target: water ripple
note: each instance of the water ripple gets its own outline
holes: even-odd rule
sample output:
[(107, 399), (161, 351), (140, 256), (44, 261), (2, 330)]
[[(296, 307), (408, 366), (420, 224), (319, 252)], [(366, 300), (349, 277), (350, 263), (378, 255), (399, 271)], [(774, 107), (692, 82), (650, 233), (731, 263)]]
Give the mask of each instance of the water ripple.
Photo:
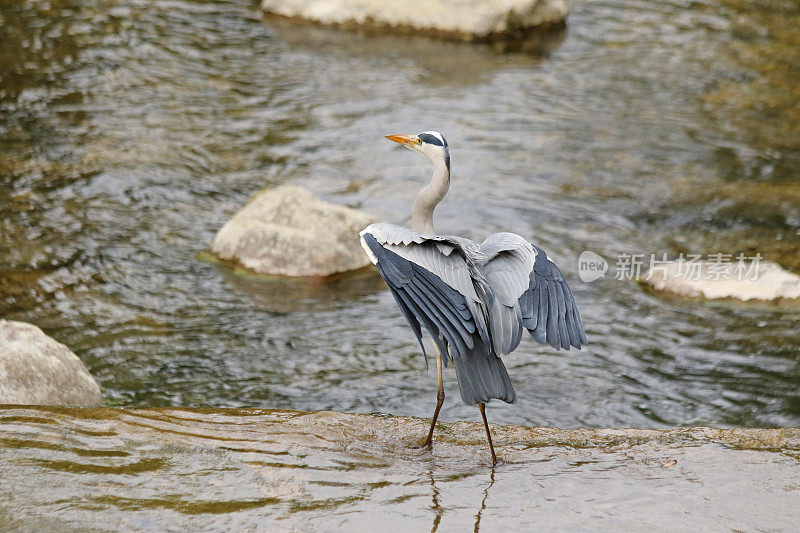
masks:
[[(102, 384), (109, 404), (132, 406), (210, 405), (431, 415), (436, 385), (392, 299), (374, 273), (362, 272), (317, 285), (259, 280), (200, 259), (218, 228), (258, 189), (285, 183), (302, 184), (333, 200), (370, 211), (388, 222), (408, 223), (410, 200), (429, 171), (425, 162), (385, 144), (383, 134), (441, 128), (453, 148), (454, 185), (436, 217), (441, 230), (479, 239), (494, 231), (513, 230), (544, 246), (567, 273), (583, 312), (592, 345), (580, 353), (558, 354), (527, 341), (507, 360), (520, 400), (515, 406), (490, 408), (492, 421), (564, 426), (658, 426), (703, 423), (739, 426), (797, 425), (799, 421), (796, 307), (711, 305), (653, 296), (634, 283), (610, 279), (582, 285), (575, 277), (577, 255), (588, 248), (612, 260), (618, 253), (749, 252), (758, 251), (797, 269), (798, 218), (795, 153), (790, 139), (769, 133), (798, 118), (788, 112), (741, 125), (717, 110), (715, 102), (747, 80), (752, 67), (736, 58), (760, 52), (791, 16), (768, 18), (770, 8), (727, 2), (648, 2), (629, 0), (575, 2), (566, 31), (514, 49), (333, 30), (261, 18), (248, 1), (8, 2), (0, 10), (0, 309), (4, 317), (31, 321), (75, 350)], [(450, 375), (444, 419), (475, 419), (475, 411), (460, 404)], [(172, 422), (139, 420), (145, 426), (181, 428)]]

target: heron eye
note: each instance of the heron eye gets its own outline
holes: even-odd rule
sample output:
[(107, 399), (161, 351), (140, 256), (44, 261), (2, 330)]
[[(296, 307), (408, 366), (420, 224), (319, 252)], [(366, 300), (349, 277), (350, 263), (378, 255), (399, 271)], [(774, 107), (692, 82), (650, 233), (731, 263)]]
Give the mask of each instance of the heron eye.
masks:
[(443, 142), (437, 137), (428, 133), (424, 132), (420, 134), (419, 133), (418, 138), (423, 142), (437, 146), (444, 146)]

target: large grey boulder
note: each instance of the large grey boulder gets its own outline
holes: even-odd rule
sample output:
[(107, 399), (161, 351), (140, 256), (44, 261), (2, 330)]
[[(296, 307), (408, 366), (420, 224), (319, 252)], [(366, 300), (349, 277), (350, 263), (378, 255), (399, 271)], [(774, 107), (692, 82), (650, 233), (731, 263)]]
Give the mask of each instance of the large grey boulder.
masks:
[(262, 0), (261, 7), (265, 12), (287, 17), (299, 18), (323, 24), (342, 26), (366, 26), (415, 31), (467, 40), (481, 40), (509, 36), (518, 36), (522, 32), (532, 28), (562, 25), (568, 13), (568, 0), (407, 0), (397, 1), (375, 0)]
[(96, 406), (102, 397), (100, 388), (78, 357), (64, 345), (49, 337), (34, 325), (22, 322), (0, 320), (0, 404)]
[(222, 259), (238, 263), (258, 273), (292, 276), (324, 276), (365, 267), (370, 263), (359, 243), (359, 231), (377, 220), (371, 216), (347, 207), (324, 202), (299, 186), (282, 186), (257, 193), (217, 234), (212, 245), (212, 251)]
[(684, 296), (712, 299), (729, 298), (744, 300), (768, 300), (800, 298), (800, 277), (784, 269), (775, 263), (767, 261), (739, 263), (735, 261), (725, 263), (678, 261), (674, 261), (650, 271), (643, 280), (657, 290), (669, 292)]

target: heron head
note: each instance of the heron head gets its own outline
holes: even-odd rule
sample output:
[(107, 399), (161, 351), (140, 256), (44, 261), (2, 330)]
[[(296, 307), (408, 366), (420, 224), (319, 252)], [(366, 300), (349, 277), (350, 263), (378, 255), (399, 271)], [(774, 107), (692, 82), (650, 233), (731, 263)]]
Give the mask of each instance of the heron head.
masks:
[(444, 163), (448, 171), (450, 170), (450, 160), (448, 144), (441, 133), (434, 131), (427, 131), (414, 135), (387, 135), (386, 138), (424, 155), (430, 159), (435, 163)]

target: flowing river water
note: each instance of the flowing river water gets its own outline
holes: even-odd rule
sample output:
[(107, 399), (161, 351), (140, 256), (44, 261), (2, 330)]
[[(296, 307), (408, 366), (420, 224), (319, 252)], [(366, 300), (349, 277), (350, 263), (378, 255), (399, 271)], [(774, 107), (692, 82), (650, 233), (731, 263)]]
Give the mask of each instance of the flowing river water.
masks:
[[(575, 1), (564, 31), (521, 43), (463, 44), (418, 37), (339, 31), (264, 17), (247, 1), (115, 0), (0, 1), (0, 316), (34, 323), (78, 354), (103, 388), (105, 405), (120, 411), (3, 411), (0, 429), (4, 501), (0, 516), (30, 518), (36, 480), (55, 479), (51, 509), (76, 508), (71, 524), (90, 528), (79, 513), (112, 508), (124, 513), (129, 527), (156, 527), (132, 508), (182, 513), (188, 528), (194, 514), (218, 512), (210, 493), (270, 507), (298, 495), (318, 512), (392, 501), (398, 515), (429, 524), (437, 509), (470, 508), (459, 530), (482, 508), (508, 509), (561, 487), (545, 512), (556, 526), (569, 503), (588, 495), (570, 471), (616, 483), (586, 515), (621, 512), (618, 497), (654, 505), (642, 487), (689, 487), (696, 472), (631, 461), (628, 452), (551, 444), (543, 452), (505, 449), (516, 458), (492, 479), (486, 467), (472, 467), (486, 451), (476, 444), (453, 444), (433, 463), (393, 444), (423, 430), (418, 419), (399, 429), (393, 419), (248, 411), (257, 408), (429, 417), (435, 402), (435, 372), (427, 371), (415, 341), (378, 274), (368, 270), (318, 283), (257, 278), (205, 259), (215, 233), (255, 191), (288, 182), (402, 225), (410, 220), (410, 200), (429, 175), (427, 162), (383, 139), (384, 134), (440, 129), (451, 145), (454, 176), (449, 195), (436, 212), (437, 229), (479, 240), (496, 231), (513, 230), (543, 247), (563, 269), (579, 303), (591, 345), (581, 352), (557, 352), (527, 340), (506, 360), (519, 402), (487, 407), (494, 423), (567, 428), (775, 427), (800, 425), (800, 308), (795, 304), (711, 303), (653, 295), (631, 279), (614, 279), (623, 254), (759, 254), (800, 272), (800, 40), (800, 6), (795, 0)], [(700, 440), (691, 448), (709, 476), (717, 459), (734, 469), (753, 461), (769, 479), (797, 470), (797, 453), (743, 451)], [(611, 264), (605, 278), (586, 284), (577, 278), (578, 255), (589, 249)], [(442, 420), (476, 420), (477, 411), (461, 404), (450, 370)], [(214, 440), (151, 438), (148, 432), (185, 424), (215, 432)], [(327, 419), (353, 427), (354, 441), (332, 438), (331, 450), (313, 426)], [(747, 497), (734, 491), (726, 495), (733, 525)], [(797, 483), (761, 487), (779, 496), (797, 496)], [(115, 488), (105, 496), (87, 496), (81, 482)], [(229, 411), (140, 411), (153, 408), (235, 408)], [(294, 431), (305, 435), (296, 456), (287, 441)], [(142, 486), (136, 481), (150, 469), (164, 473)], [(696, 474), (708, 486), (727, 480)], [(261, 489), (285, 483), (286, 494)], [(388, 481), (373, 474), (388, 464)], [(83, 466), (66, 457), (94, 458)], [(337, 483), (353, 484), (336, 497)], [(341, 520), (366, 520), (382, 511)], [(226, 444), (221, 427), (234, 431)], [(243, 526), (255, 515), (242, 511)]]

